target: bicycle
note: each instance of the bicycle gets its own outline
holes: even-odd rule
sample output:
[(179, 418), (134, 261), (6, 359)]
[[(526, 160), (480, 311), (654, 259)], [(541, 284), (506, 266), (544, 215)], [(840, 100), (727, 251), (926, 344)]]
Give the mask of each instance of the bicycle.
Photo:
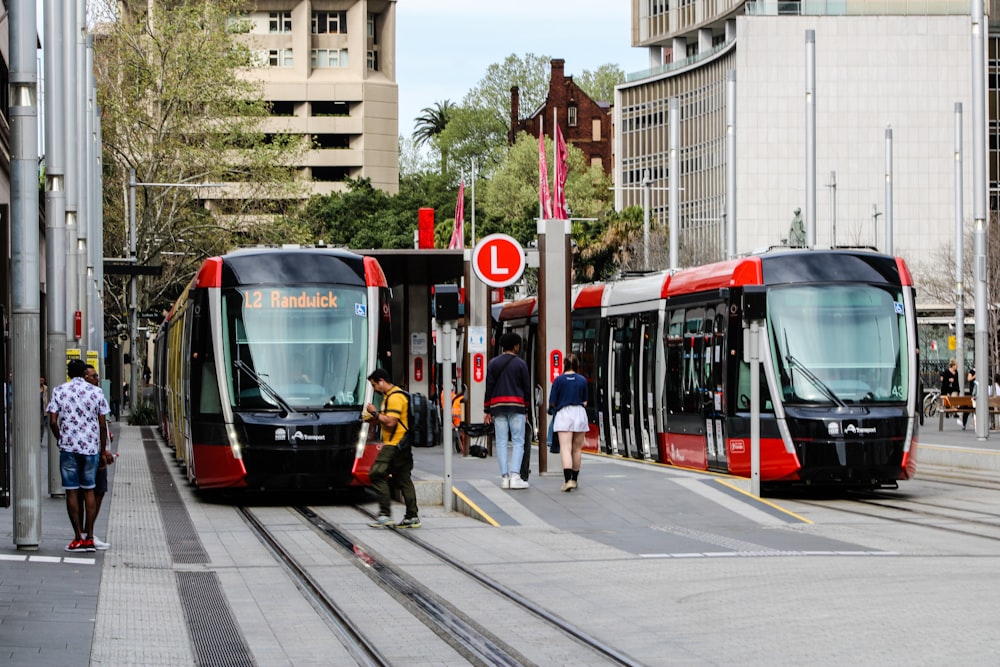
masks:
[(941, 407), (940, 390), (932, 389), (925, 395), (923, 402), (923, 413), (926, 418), (931, 418), (935, 416)]

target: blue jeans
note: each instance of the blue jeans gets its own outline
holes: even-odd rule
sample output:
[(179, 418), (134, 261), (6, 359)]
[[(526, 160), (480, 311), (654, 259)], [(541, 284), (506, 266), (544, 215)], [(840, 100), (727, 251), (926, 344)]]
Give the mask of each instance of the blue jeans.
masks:
[[(524, 452), (526, 414), (508, 413), (506, 414), (499, 414), (492, 417), (495, 431), (495, 442), (501, 475), (506, 477), (509, 473), (512, 465), (519, 474)], [(512, 451), (508, 462), (508, 441), (510, 441)]]

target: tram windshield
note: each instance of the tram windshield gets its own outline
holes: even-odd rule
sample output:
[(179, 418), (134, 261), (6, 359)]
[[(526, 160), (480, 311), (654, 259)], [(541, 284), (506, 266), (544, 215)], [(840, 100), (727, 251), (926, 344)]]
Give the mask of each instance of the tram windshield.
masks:
[(313, 410), (346, 406), (357, 409), (362, 403), (368, 369), (368, 337), (367, 296), (364, 289), (339, 285), (309, 286), (258, 286), (226, 290), (223, 294), (223, 319), (230, 395), (236, 409), (278, 409)]
[(855, 403), (897, 403), (905, 401), (910, 372), (906, 320), (901, 292), (878, 286), (859, 284), (779, 287), (768, 290), (767, 309), (770, 344), (782, 400), (786, 404), (832, 404), (840, 406)]

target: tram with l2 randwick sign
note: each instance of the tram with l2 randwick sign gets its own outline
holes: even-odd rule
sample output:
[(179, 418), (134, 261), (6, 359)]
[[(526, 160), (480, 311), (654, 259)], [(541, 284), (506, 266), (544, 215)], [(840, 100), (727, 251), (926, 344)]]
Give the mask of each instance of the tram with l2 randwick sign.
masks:
[(202, 489), (238, 488), (251, 489), (340, 490), (369, 484), (368, 469), (378, 450), (361, 415), (363, 406), (373, 398), (367, 376), (378, 366), (388, 367), (390, 343), (389, 292), (379, 261), (340, 250), (321, 248), (270, 248), (240, 251), (206, 260), (167, 316), (157, 337), (156, 374), (157, 401), (163, 433), (185, 467), (188, 479)]
[[(760, 476), (765, 483), (891, 487), (915, 474), (919, 403), (919, 370), (913, 281), (904, 260), (863, 250), (778, 250), (709, 265), (577, 287), (573, 289), (571, 350), (580, 358), (591, 389), (589, 448), (610, 454), (697, 469), (750, 476), (751, 375), (745, 340), (747, 324), (743, 295), (747, 287), (756, 286), (764, 292), (760, 385)], [(531, 348), (537, 323), (536, 305), (524, 300), (497, 307), (493, 315), (498, 328), (519, 330)]]

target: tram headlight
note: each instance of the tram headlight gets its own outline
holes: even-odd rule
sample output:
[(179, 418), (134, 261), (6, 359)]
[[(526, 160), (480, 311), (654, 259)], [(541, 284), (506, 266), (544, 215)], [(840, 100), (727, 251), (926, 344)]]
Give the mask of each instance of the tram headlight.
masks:
[(232, 424), (227, 424), (226, 430), (229, 442), (234, 459), (241, 460), (242, 456), (241, 447), (239, 442), (238, 433), (234, 425)]
[(363, 423), (359, 431), (359, 436), (356, 445), (356, 453), (355, 455), (357, 459), (361, 459), (364, 456), (365, 448), (368, 439), (369, 427), (369, 423)]

